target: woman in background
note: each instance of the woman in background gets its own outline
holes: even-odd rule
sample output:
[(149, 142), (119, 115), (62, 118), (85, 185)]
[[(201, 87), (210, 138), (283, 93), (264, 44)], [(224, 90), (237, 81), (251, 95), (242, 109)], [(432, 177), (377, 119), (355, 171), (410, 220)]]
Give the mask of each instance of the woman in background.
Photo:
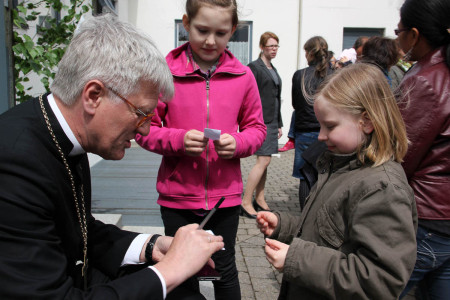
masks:
[[(277, 35), (271, 32), (266, 32), (261, 35), (260, 42), (260, 46), (261, 52), (258, 59), (252, 62), (248, 65), (252, 71), (256, 79), (262, 103), (264, 123), (267, 127), (267, 135), (263, 145), (255, 154), (257, 155), (256, 162), (249, 174), (242, 203), (241, 211), (241, 215), (251, 218), (256, 218), (256, 214), (258, 210), (269, 210), (264, 195), (264, 189), (267, 176), (267, 168), (271, 161), (271, 155), (278, 152), (278, 140), (282, 135), (282, 131), (281, 127), (283, 126), (281, 114), (281, 88), (282, 84), (281, 79), (275, 67), (272, 65), (271, 60), (276, 57), (279, 46), (279, 39)], [(255, 200), (252, 205), (252, 196), (255, 191)]]
[[(300, 179), (299, 194), (299, 199), (302, 199), (309, 193), (309, 189), (300, 170), (304, 163), (304, 159), (302, 157), (302, 153), (313, 143), (317, 141), (320, 127), (314, 112), (313, 104), (313, 96), (317, 88), (323, 81), (327, 75), (331, 74), (332, 70), (329, 66), (328, 51), (328, 45), (325, 39), (320, 36), (314, 36), (307, 41), (304, 46), (305, 54), (309, 66), (294, 73), (292, 81), (292, 104), (295, 111), (295, 156), (292, 176)], [(303, 208), (303, 200), (301, 200), (299, 205)]]
[(450, 299), (450, 203), (449, 199), (450, 175), (450, 35), (450, 0), (406, 0), (400, 10), (400, 21), (396, 30), (400, 46), (406, 54), (405, 60), (418, 61), (405, 75), (400, 87), (404, 97), (399, 100), (410, 143), (403, 165), (409, 184), (413, 188), (418, 211), (419, 225), (417, 233), (417, 261), (409, 282), (402, 295), (403, 296), (417, 283), (416, 297), (420, 299)]

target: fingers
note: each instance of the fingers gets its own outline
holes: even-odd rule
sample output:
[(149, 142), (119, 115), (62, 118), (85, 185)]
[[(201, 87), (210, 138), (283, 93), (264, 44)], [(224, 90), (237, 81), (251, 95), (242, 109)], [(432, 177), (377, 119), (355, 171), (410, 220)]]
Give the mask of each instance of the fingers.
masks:
[(271, 227), (274, 228), (276, 227), (278, 223), (278, 219), (276, 215), (274, 213), (266, 211), (261, 211), (259, 212), (258, 212), (256, 220), (257, 221), (257, 225), (259, 228), (265, 226)]
[(222, 134), (219, 140), (215, 140), (214, 143), (215, 149), (219, 157), (227, 159), (232, 158), (235, 152), (236, 148), (236, 141), (234, 137), (228, 134)]
[(204, 133), (197, 130), (190, 130), (185, 134), (184, 138), (184, 142), (185, 150), (188, 155), (195, 156), (199, 156), (204, 151), (208, 144), (208, 139), (204, 137)]
[[(200, 156), (205, 150), (208, 145), (209, 138), (205, 138), (204, 133), (194, 129), (187, 132), (184, 137), (184, 143), (186, 154), (192, 156)], [(219, 140), (215, 140), (214, 143), (215, 149), (219, 157), (226, 159), (229, 159), (233, 157), (236, 149), (236, 141), (232, 135), (228, 134), (221, 135)]]
[(207, 263), (207, 265), (208, 265), (213, 268), (215, 269), (215, 263), (214, 262), (210, 257)]
[(289, 247), (289, 245), (282, 243), (278, 241), (266, 238), (265, 240), (266, 242), (265, 251), (267, 260), (278, 270), (281, 271), (283, 270), (287, 254)]
[(280, 250), (283, 244), (285, 243), (282, 243), (276, 240), (267, 238), (265, 240), (267, 246), (271, 249), (275, 251)]

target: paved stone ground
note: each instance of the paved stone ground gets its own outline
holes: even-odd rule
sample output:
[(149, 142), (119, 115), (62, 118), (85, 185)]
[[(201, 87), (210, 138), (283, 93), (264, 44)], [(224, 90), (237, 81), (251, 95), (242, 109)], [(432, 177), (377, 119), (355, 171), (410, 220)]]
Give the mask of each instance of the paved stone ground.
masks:
[[(238, 269), (242, 295), (242, 299), (247, 300), (253, 299), (262, 300), (270, 300), (277, 299), (280, 287), (282, 274), (273, 268), (266, 259), (263, 248), (264, 244), (263, 236), (256, 227), (255, 221), (241, 216), (236, 247)], [(299, 214), (300, 210), (298, 200), (298, 179), (291, 177), (294, 154), (294, 150), (280, 153), (280, 157), (273, 157), (268, 169), (265, 191), (265, 199), (271, 209), (283, 211), (288, 211)], [(249, 172), (255, 163), (256, 157), (252, 156), (241, 160), (241, 167), (244, 184), (245, 184)]]

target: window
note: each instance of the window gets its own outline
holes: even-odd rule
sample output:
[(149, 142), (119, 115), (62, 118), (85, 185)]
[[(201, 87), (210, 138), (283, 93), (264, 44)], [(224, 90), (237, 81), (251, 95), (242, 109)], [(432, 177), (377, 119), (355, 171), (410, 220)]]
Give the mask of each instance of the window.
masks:
[(252, 33), (252, 21), (246, 21), (244, 22), (239, 22), (238, 26), (235, 32), (231, 38), (228, 44), (228, 48), (243, 65), (247, 65), (252, 59), (252, 54), (251, 50), (252, 40), (251, 41)]
[(55, 24), (59, 24), (59, 23), (61, 19), (61, 12), (53, 9), (52, 7), (49, 15), (44, 15), (46, 16), (39, 15), (38, 18), (38, 23), (36, 27), (37, 33), (39, 34), (43, 34), (43, 29), (49, 29), (52, 27), (52, 23)]
[(347, 49), (351, 48), (358, 37), (363, 36), (371, 37), (372, 36), (383, 36), (386, 29), (382, 28), (343, 28), (343, 49)]
[(95, 15), (99, 15), (103, 13), (112, 13), (116, 15), (117, 15), (117, 13), (116, 0), (93, 0), (93, 14)]
[[(252, 59), (252, 53), (251, 49), (252, 39), (251, 41), (252, 33), (252, 21), (241, 21), (238, 25), (237, 29), (231, 38), (227, 46), (227, 47), (233, 54), (242, 64), (247, 65)], [(188, 33), (184, 28), (181, 20), (175, 20), (175, 47), (178, 47), (188, 41)]]

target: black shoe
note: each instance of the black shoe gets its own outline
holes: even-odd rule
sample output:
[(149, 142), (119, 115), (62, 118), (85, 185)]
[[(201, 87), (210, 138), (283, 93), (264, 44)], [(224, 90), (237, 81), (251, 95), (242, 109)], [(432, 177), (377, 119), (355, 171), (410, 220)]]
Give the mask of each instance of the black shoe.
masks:
[(267, 210), (263, 208), (258, 204), (256, 200), (253, 200), (253, 206), (257, 212), (260, 211), (272, 211), (270, 210), (271, 209)]
[(251, 219), (256, 219), (256, 215), (251, 214), (246, 211), (242, 206), (241, 204), (241, 206), (240, 215), (243, 216), (244, 216)]

